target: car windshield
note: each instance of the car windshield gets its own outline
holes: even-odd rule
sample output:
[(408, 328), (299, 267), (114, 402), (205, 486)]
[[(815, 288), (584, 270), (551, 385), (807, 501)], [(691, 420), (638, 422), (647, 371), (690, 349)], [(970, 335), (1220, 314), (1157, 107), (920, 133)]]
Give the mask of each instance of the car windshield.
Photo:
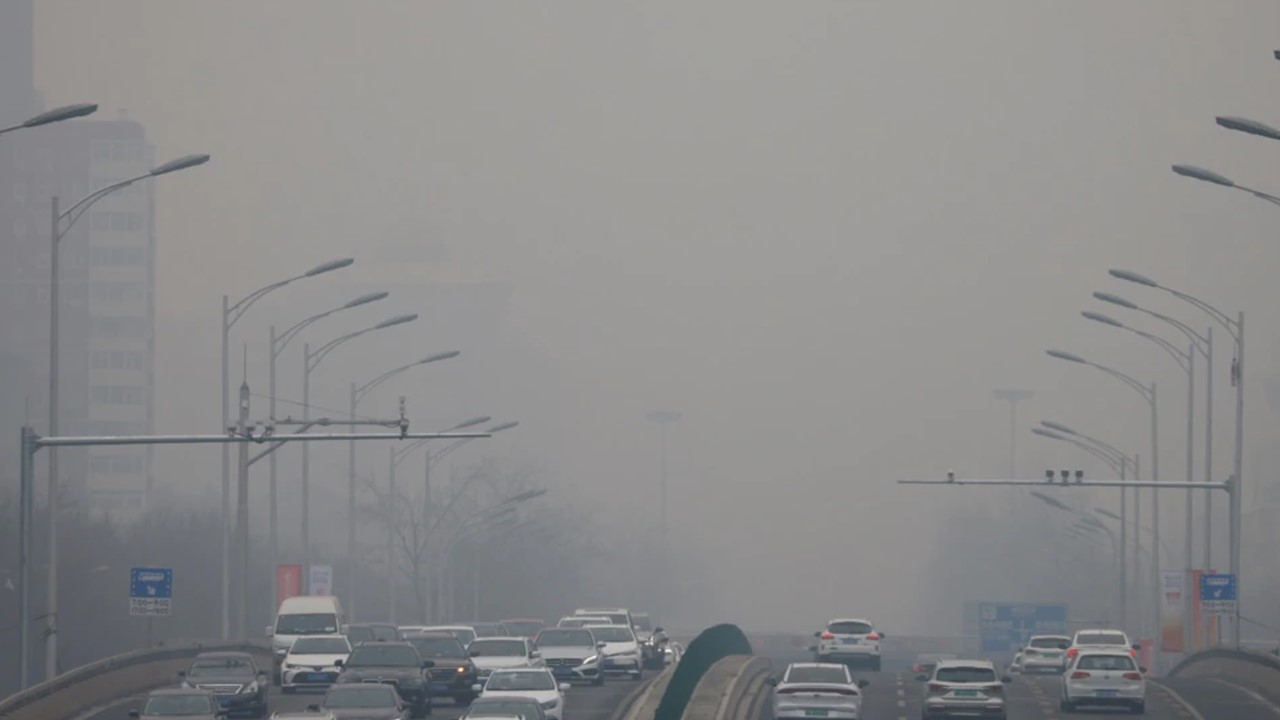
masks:
[(187, 716), (210, 715), (214, 713), (213, 705), (209, 696), (201, 694), (171, 695), (154, 696), (148, 699), (141, 713), (148, 716)]
[(533, 720), (539, 717), (539, 707), (537, 702), (529, 700), (508, 700), (493, 698), (482, 698), (472, 702), (468, 710), (467, 717), (519, 716), (528, 720)]
[(1098, 645), (1119, 646), (1123, 647), (1127, 645), (1125, 636), (1121, 633), (1081, 633), (1077, 638), (1077, 645)]
[(224, 657), (211, 657), (209, 658), (196, 658), (186, 672), (190, 677), (210, 676), (252, 677), (256, 674), (254, 664), (246, 658)]
[(551, 629), (542, 631), (537, 637), (537, 646), (542, 647), (591, 647), (595, 645), (595, 641), (591, 631), (583, 629)]
[(849, 680), (843, 667), (837, 667), (793, 666), (786, 674), (785, 683), (812, 683), (835, 684), (847, 684)]
[(510, 640), (504, 639), (480, 639), (470, 644), (468, 648), (471, 653), (480, 657), (522, 657), (526, 655), (526, 649), (524, 640), (514, 639)]
[(492, 674), (485, 686), (485, 691), (539, 691), (556, 689), (556, 684), (550, 673), (543, 671), (533, 672), (499, 672)]
[(827, 626), (827, 631), (833, 634), (846, 635), (864, 635), (872, 633), (872, 626), (868, 623), (856, 621), (843, 621), (841, 622), (834, 622)]
[(599, 641), (608, 642), (625, 642), (634, 641), (634, 636), (631, 630), (625, 627), (602, 626), (591, 628), (591, 631)]
[(987, 667), (952, 666), (948, 667), (938, 667), (935, 678), (938, 682), (955, 683), (994, 683), (997, 679), (994, 669)]
[(349, 652), (350, 648), (345, 637), (341, 636), (326, 636), (324, 637), (306, 637), (300, 638), (293, 643), (290, 652), (294, 654), (344, 654)]
[(513, 635), (522, 636), (534, 636), (544, 625), (539, 621), (504, 621), (504, 624)]
[(411, 637), (407, 640), (417, 651), (421, 658), (444, 658), (449, 657), (460, 658), (466, 655), (461, 643), (457, 638), (451, 636), (447, 637)]
[(1116, 671), (1128, 672), (1137, 669), (1133, 660), (1129, 655), (1091, 655), (1087, 654), (1081, 656), (1075, 665), (1076, 669), (1081, 670)]
[(559, 623), (559, 627), (566, 628), (578, 628), (583, 627), (589, 622), (585, 619), (579, 618), (567, 618), (561, 620)]
[(395, 690), (389, 686), (380, 684), (372, 685), (365, 686), (341, 686), (331, 689), (326, 695), (321, 706), (326, 709), (371, 708), (386, 708), (395, 707), (396, 703)]
[(1039, 637), (1030, 639), (1029, 646), (1034, 648), (1049, 649), (1064, 649), (1070, 645), (1070, 639), (1063, 637)]
[(460, 628), (456, 627), (447, 629), (446, 631), (453, 635), (465, 646), (469, 644), (476, 639), (477, 635), (475, 631), (469, 628)]
[(365, 641), (373, 641), (377, 639), (372, 628), (364, 626), (357, 627), (349, 627), (346, 633), (346, 637), (352, 645)]
[(332, 613), (321, 613), (317, 614), (296, 614), (282, 615), (277, 618), (275, 634), (282, 635), (334, 634), (338, 632), (336, 616)]
[(351, 654), (344, 666), (349, 667), (417, 667), (422, 664), (412, 646), (406, 645), (397, 645), (379, 646), (361, 645), (352, 650)]
[(652, 625), (649, 617), (644, 615), (639, 615), (637, 616), (633, 616), (634, 623), (636, 627), (643, 631), (652, 631)]
[(475, 632), (477, 637), (498, 637), (506, 635), (505, 629), (499, 623), (479, 623), (471, 626)]

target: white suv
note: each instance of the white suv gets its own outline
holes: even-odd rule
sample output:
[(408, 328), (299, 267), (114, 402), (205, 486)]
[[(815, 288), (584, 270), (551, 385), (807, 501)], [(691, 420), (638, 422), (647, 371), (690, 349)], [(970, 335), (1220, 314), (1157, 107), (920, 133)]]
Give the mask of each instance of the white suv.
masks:
[(1141, 714), (1145, 712), (1146, 683), (1144, 678), (1145, 668), (1140, 668), (1129, 652), (1118, 649), (1082, 649), (1074, 658), (1063, 679), (1060, 706), (1062, 712), (1074, 712), (1079, 706), (1124, 707), (1134, 713)]
[(1075, 632), (1071, 643), (1066, 652), (1068, 666), (1082, 650), (1120, 650), (1126, 652), (1132, 657), (1140, 649), (1138, 645), (1132, 643), (1127, 634), (1122, 631), (1111, 629), (1083, 629)]
[(862, 665), (873, 671), (879, 671), (881, 667), (881, 653), (880, 642), (885, 633), (876, 631), (870, 621), (863, 619), (837, 619), (829, 621), (824, 630), (813, 634), (819, 643), (812, 647), (817, 663), (841, 663), (849, 666)]

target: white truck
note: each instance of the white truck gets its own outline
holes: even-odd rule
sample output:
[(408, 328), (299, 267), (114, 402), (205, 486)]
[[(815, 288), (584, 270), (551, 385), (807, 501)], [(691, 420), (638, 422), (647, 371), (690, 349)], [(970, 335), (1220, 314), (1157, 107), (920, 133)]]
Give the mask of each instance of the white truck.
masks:
[(266, 635), (271, 638), (273, 653), (273, 680), (278, 686), (281, 681), (281, 664), (297, 638), (303, 636), (344, 634), (347, 623), (345, 613), (338, 599), (332, 596), (296, 596), (285, 599), (278, 609), (274, 623), (266, 628)]

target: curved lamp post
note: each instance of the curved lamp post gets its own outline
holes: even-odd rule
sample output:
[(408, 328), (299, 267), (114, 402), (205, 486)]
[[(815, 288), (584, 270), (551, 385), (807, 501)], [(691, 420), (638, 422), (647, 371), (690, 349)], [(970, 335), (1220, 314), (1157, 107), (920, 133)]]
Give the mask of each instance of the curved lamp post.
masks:
[(1176, 164), (1171, 166), (1172, 171), (1176, 174), (1193, 179), (1225, 187), (1239, 190), (1276, 205), (1280, 205), (1280, 197), (1249, 187), (1238, 184), (1225, 176), (1209, 170), (1195, 166), (1184, 164)]
[[(1229, 547), (1230, 559), (1230, 572), (1236, 577), (1237, 593), (1241, 592), (1239, 585), (1242, 581), (1240, 573), (1242, 494), (1243, 431), (1244, 421), (1244, 386), (1243, 382), (1245, 362), (1244, 312), (1240, 311), (1234, 319), (1219, 309), (1196, 297), (1163, 285), (1140, 273), (1121, 269), (1110, 269), (1109, 274), (1116, 278), (1151, 288), (1162, 290), (1198, 308), (1224, 327), (1234, 340), (1236, 356), (1233, 361), (1230, 375), (1231, 381), (1236, 390), (1235, 438), (1232, 479), (1229, 487), (1230, 519)], [(1238, 647), (1240, 635), (1239, 603), (1232, 626), (1234, 644)]]
[[(309, 414), (310, 375), (325, 357), (338, 347), (365, 334), (415, 321), (419, 315), (415, 313), (397, 315), (359, 330), (343, 334), (322, 345), (313, 352), (308, 344), (304, 343), (303, 392), (303, 417), (304, 427), (310, 419)], [(303, 576), (309, 578), (310, 543), (309, 522), (309, 444), (304, 442), (301, 449), (302, 455), (301, 488), (301, 529)], [(305, 591), (311, 592), (308, 586)]]
[[(59, 351), (60, 339), (59, 311), (60, 301), (59, 271), (60, 267), (60, 242), (84, 213), (99, 200), (136, 182), (183, 170), (206, 163), (211, 157), (206, 154), (184, 156), (154, 167), (145, 173), (98, 188), (74, 203), (64, 211), (60, 211), (59, 198), (55, 195), (51, 202), (50, 261), (49, 419), (50, 436), (58, 435), (60, 361)], [(45, 678), (50, 679), (58, 674), (58, 651), (57, 610), (58, 602), (57, 569), (58, 551), (57, 547), (58, 517), (59, 512), (57, 454), (52, 447), (48, 455), (49, 489), (48, 505), (49, 569), (47, 583), (47, 593)], [(23, 126), (32, 127), (87, 115), (96, 110), (97, 105), (76, 105), (57, 109), (32, 118)], [(148, 475), (144, 493), (144, 504), (150, 491)]]
[[(347, 610), (350, 618), (355, 618), (356, 536), (356, 473), (355, 440), (348, 443), (348, 558), (347, 579), (348, 603)], [(448, 351), (427, 356), (415, 361), (388, 370), (359, 386), (352, 382), (350, 386), (349, 407), (349, 419), (355, 421), (359, 402), (379, 385), (412, 368), (460, 356), (460, 351)], [(355, 427), (351, 424), (349, 431), (354, 433)]]

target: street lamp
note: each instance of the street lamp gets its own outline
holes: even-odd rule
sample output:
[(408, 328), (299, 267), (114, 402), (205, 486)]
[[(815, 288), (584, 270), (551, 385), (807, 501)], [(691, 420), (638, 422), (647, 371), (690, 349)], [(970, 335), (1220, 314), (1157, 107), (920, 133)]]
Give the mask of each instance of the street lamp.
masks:
[(1219, 116), (1215, 118), (1217, 125), (1227, 129), (1254, 135), (1274, 140), (1280, 140), (1280, 131), (1270, 126), (1260, 122), (1236, 116)]
[[(327, 355), (341, 345), (370, 332), (384, 329), (415, 321), (418, 317), (417, 313), (397, 315), (362, 329), (341, 335), (320, 346), (316, 351), (312, 352), (308, 343), (304, 343), (303, 389), (302, 408), (304, 427), (309, 419), (310, 405), (309, 400), (310, 375)], [(303, 576), (309, 578), (310, 543), (309, 524), (309, 445), (303, 442), (302, 453), (301, 492), (301, 528)], [(310, 592), (309, 586), (305, 591)]]
[[(1112, 269), (1108, 272), (1114, 277), (1151, 288), (1162, 290), (1198, 308), (1224, 327), (1234, 340), (1235, 352), (1230, 375), (1236, 394), (1235, 440), (1232, 479), (1229, 498), (1230, 508), (1230, 571), (1235, 577), (1237, 584), (1241, 583), (1240, 572), (1242, 493), (1243, 432), (1244, 422), (1244, 385), (1243, 381), (1245, 344), (1244, 327), (1244, 312), (1240, 311), (1235, 319), (1201, 299), (1163, 285), (1148, 277), (1135, 272), (1121, 269)], [(1239, 645), (1240, 631), (1239, 604), (1236, 605), (1237, 611), (1233, 624), (1233, 637), (1235, 644)]]
[[(290, 342), (304, 329), (315, 322), (341, 311), (377, 302), (389, 296), (389, 292), (381, 291), (361, 295), (341, 305), (326, 311), (312, 315), (298, 322), (277, 336), (275, 324), (270, 327), (269, 340), (269, 389), (268, 393), (269, 413), (269, 422), (274, 425), (276, 418), (276, 364), (279, 356)], [(268, 563), (273, 573), (278, 564), (278, 505), (277, 482), (277, 456), (273, 451), (269, 456), (269, 558)], [(271, 583), (272, 608), (276, 608), (278, 603), (276, 582)]]
[(1246, 192), (1259, 199), (1265, 200), (1273, 204), (1280, 205), (1280, 197), (1252, 188), (1238, 184), (1225, 176), (1209, 170), (1195, 166), (1183, 164), (1175, 164), (1170, 167), (1175, 174), (1213, 184)]
[[(1154, 381), (1148, 386), (1128, 375), (1119, 371), (1090, 361), (1078, 355), (1063, 351), (1051, 349), (1045, 352), (1052, 357), (1092, 367), (1120, 380), (1140, 395), (1150, 408), (1151, 444), (1151, 465), (1150, 476), (1153, 483), (1159, 483), (1158, 460), (1158, 432), (1157, 389)], [(1160, 583), (1160, 570), (1157, 562), (1152, 567), (1152, 593), (1154, 617), (1159, 617), (1161, 592)], [(1153, 527), (1158, 540), (1159, 534), (1159, 488), (1152, 486), (1152, 507)], [(1135, 497), (1141, 494), (1135, 490)]]
[[(356, 477), (355, 440), (348, 442), (348, 559), (347, 579), (348, 605), (347, 610), (351, 617), (355, 617), (356, 533)], [(448, 351), (427, 356), (384, 372), (358, 387), (354, 381), (350, 384), (349, 419), (355, 421), (359, 402), (380, 384), (412, 368), (460, 356), (460, 351)], [(354, 433), (355, 425), (349, 425), (349, 432)]]
[[(264, 296), (295, 281), (312, 277), (350, 266), (355, 262), (350, 258), (342, 258), (320, 264), (298, 275), (263, 286), (232, 304), (227, 294), (222, 296), (221, 331), (221, 390), (220, 394), (221, 416), (221, 431), (226, 432), (230, 426), (229, 407), (229, 342), (231, 329), (251, 306)], [(230, 466), (229, 446), (224, 445), (222, 449), (222, 576), (222, 639), (227, 640), (230, 636)]]
[(40, 126), (86, 116), (96, 112), (98, 105), (85, 103), (63, 106), (41, 113), (15, 125), (0, 128), (0, 135), (13, 131)]
[[(128, 179), (108, 184), (86, 195), (61, 213), (58, 196), (53, 196), (51, 203), (50, 249), (50, 286), (49, 403), (48, 412), (50, 437), (58, 434), (60, 361), (59, 288), (60, 242), (85, 212), (99, 200), (138, 181), (205, 164), (211, 157), (206, 154), (184, 156), (155, 167), (147, 172)], [(48, 523), (50, 568), (47, 581), (48, 611), (46, 615), (46, 661), (45, 678), (50, 679), (57, 674), (58, 663), (57, 610), (58, 597), (57, 574), (58, 481), (57, 454), (51, 447), (48, 454), (48, 470), (49, 474)], [(50, 111), (29, 120), (35, 126), (87, 115), (96, 110), (97, 105), (78, 105)]]

